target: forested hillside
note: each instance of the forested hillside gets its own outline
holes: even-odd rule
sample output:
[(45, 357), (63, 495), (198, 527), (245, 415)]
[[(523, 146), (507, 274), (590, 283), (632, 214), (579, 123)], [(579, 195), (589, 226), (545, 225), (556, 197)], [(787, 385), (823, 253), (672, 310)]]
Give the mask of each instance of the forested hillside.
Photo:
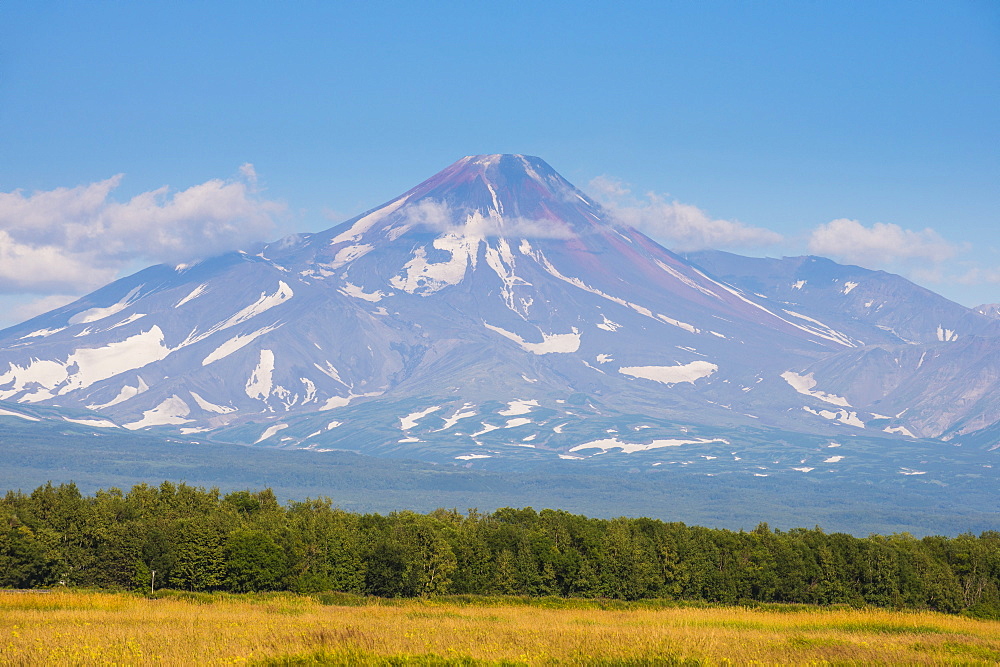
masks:
[(166, 482), (157, 487), (139, 484), (126, 493), (114, 488), (84, 497), (74, 484), (42, 486), (29, 494), (9, 492), (0, 503), (0, 587), (93, 586), (120, 589), (159, 587), (204, 591), (338, 591), (389, 597), (459, 594), (608, 597), (622, 599), (661, 598), (735, 603), (747, 601), (896, 606), (991, 615), (1000, 613), (1000, 532), (917, 539), (907, 534), (862, 538), (814, 529), (772, 530), (764, 523), (749, 533), (705, 528), (642, 518), (593, 519), (561, 511), (502, 508), (490, 514), (439, 509), (430, 513), (355, 514), (336, 509), (328, 499), (280, 504), (271, 490), (228, 493)]

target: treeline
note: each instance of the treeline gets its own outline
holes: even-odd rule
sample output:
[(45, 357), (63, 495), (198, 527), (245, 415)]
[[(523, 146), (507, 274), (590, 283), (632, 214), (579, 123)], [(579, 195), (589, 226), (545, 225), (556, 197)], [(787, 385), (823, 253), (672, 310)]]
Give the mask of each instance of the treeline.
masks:
[(661, 598), (736, 603), (748, 601), (910, 607), (995, 616), (1000, 612), (1000, 532), (917, 539), (907, 534), (862, 538), (815, 529), (771, 530), (765, 523), (750, 532), (711, 529), (644, 518), (593, 519), (560, 511), (504, 508), (488, 514), (439, 510), (430, 513), (354, 514), (335, 508), (328, 499), (280, 504), (271, 490), (228, 493), (165, 482), (158, 487), (139, 485), (125, 493), (115, 488), (84, 497), (74, 484), (41, 487), (28, 494), (10, 491), (0, 502), (0, 587), (26, 588), (59, 585), (129, 589), (161, 587), (200, 591), (339, 591), (387, 597), (459, 594), (602, 597), (624, 599)]

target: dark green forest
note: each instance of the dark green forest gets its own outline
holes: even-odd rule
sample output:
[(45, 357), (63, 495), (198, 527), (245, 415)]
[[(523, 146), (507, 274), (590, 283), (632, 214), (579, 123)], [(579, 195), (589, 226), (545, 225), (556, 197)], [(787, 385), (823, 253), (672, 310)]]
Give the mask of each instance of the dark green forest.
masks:
[(272, 490), (227, 493), (164, 481), (160, 486), (136, 485), (128, 493), (115, 488), (84, 497), (74, 484), (45, 485), (28, 494), (11, 491), (0, 502), (0, 588), (39, 588), (60, 585), (114, 589), (174, 588), (183, 590), (244, 592), (285, 590), (303, 593), (334, 591), (385, 597), (409, 597), (454, 594), (588, 597), (633, 600), (652, 598), (729, 603), (765, 602), (862, 605), (927, 609), (997, 617), (1000, 613), (1000, 532), (917, 539), (907, 533), (863, 538), (816, 529), (772, 530), (764, 523), (750, 532), (707, 528), (644, 518), (594, 519), (561, 511), (503, 508), (491, 513), (439, 509), (426, 515), (405, 511), (382, 515), (345, 512), (325, 499), (280, 504)]

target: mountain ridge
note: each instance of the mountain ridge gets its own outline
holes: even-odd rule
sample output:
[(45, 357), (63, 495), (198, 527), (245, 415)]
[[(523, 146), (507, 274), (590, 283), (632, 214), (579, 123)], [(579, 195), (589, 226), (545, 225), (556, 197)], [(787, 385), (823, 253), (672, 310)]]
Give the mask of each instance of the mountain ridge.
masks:
[[(993, 366), (972, 373), (995, 349), (999, 324), (889, 274), (817, 260), (758, 260), (708, 253), (675, 254), (633, 229), (623, 226), (539, 158), (519, 155), (467, 156), (394, 199), (326, 230), (178, 266), (152, 266), (60, 308), (0, 332), (0, 400), (93, 412), (121, 427), (229, 442), (303, 449), (344, 449), (478, 465), (537, 460), (645, 457), (643, 465), (694, 466), (713, 475), (714, 465), (759, 475), (833, 465), (821, 442), (874, 437), (889, 451), (923, 437), (953, 438), (987, 429), (1000, 420), (988, 378)], [(802, 442), (754, 471), (737, 454), (767, 439), (768, 431), (801, 434)], [(954, 389), (935, 391), (927, 354), (958, 371), (939, 381)], [(948, 396), (950, 410), (932, 412), (940, 396)], [(889, 368), (905, 356), (906, 374)]]

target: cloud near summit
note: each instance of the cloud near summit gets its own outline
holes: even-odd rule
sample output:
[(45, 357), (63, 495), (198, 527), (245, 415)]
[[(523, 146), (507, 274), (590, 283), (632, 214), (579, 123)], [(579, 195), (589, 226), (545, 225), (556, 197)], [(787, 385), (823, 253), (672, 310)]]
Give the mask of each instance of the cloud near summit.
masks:
[(99, 182), (26, 194), (21, 190), (0, 194), (0, 293), (69, 291), (76, 293), (106, 283), (131, 261), (181, 262), (213, 255), (264, 239), (275, 232), (277, 218), (285, 209), (283, 204), (263, 198), (257, 188), (257, 176), (252, 164), (243, 164), (237, 177), (229, 180), (215, 179), (175, 192), (166, 186), (136, 195), (127, 201), (117, 201), (112, 194), (125, 177), (120, 174)]
[(481, 211), (470, 213), (464, 210), (459, 211), (454, 209), (446, 202), (428, 199), (407, 207), (403, 212), (403, 224), (406, 228), (417, 226), (433, 230), (439, 233), (471, 234), (476, 236), (485, 237), (509, 236), (533, 239), (542, 238), (568, 238), (572, 236), (571, 231), (544, 221), (532, 220), (527, 218), (506, 216), (501, 219), (483, 215)]
[(842, 218), (834, 220), (813, 230), (808, 242), (809, 252), (828, 256), (874, 268), (880, 268), (900, 262), (930, 262), (936, 264), (953, 258), (959, 253), (959, 249), (945, 240), (934, 230), (929, 228), (919, 231), (905, 229), (896, 224), (876, 223), (868, 228), (856, 220)]
[(750, 226), (740, 222), (713, 218), (696, 206), (674, 200), (670, 201), (658, 194), (648, 192), (644, 200), (636, 199), (621, 181), (605, 176), (599, 176), (589, 182), (589, 189), (617, 223), (633, 227), (679, 251), (688, 251), (704, 249), (761, 247), (774, 245), (783, 241), (782, 235), (768, 229)]

